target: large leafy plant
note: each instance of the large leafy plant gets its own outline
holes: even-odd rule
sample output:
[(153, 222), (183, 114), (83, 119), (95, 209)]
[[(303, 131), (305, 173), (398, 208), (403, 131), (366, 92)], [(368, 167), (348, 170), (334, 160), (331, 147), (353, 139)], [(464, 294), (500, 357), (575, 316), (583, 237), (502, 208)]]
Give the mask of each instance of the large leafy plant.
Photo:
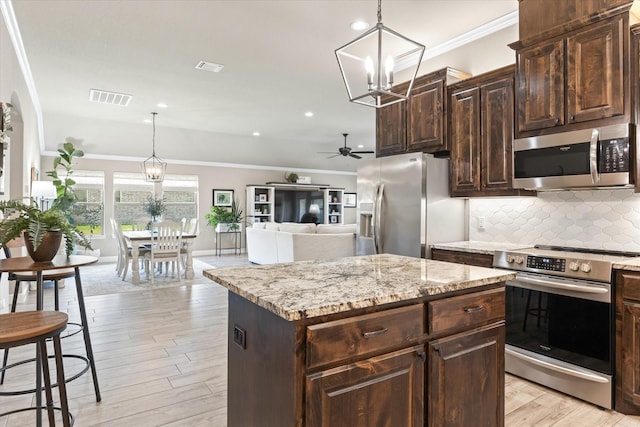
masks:
[(216, 228), (218, 224), (225, 223), (230, 224), (229, 228), (232, 232), (238, 229), (238, 224), (243, 220), (243, 210), (238, 205), (237, 201), (234, 199), (230, 210), (226, 207), (216, 206), (212, 206), (209, 212), (205, 214), (208, 224), (214, 228)]
[[(85, 153), (81, 150), (75, 149), (74, 145), (70, 142), (65, 142), (62, 147), (58, 149), (59, 155), (53, 160), (53, 170), (47, 172), (47, 175), (52, 178), (52, 182), (56, 189), (56, 198), (53, 202), (52, 209), (57, 209), (70, 215), (72, 209), (76, 202), (77, 198), (72, 188), (76, 182), (72, 179), (73, 169), (73, 159), (76, 157), (83, 157)], [(58, 170), (60, 168), (64, 171), (59, 175)]]
[[(0, 244), (4, 245), (26, 233), (26, 238), (32, 243), (35, 250), (39, 247), (46, 232), (51, 231), (58, 231), (62, 233), (65, 240), (65, 253), (70, 256), (74, 249), (74, 244), (88, 249), (92, 249), (91, 245), (82, 232), (77, 229), (71, 219), (72, 209), (76, 202), (76, 196), (72, 188), (75, 182), (71, 177), (73, 170), (72, 164), (74, 158), (84, 156), (84, 152), (75, 148), (71, 142), (65, 142), (58, 151), (59, 155), (53, 160), (53, 170), (47, 172), (56, 188), (56, 197), (50, 209), (42, 210), (32, 201), (29, 205), (17, 200), (0, 201), (0, 211), (4, 218), (0, 223)], [(59, 168), (65, 171), (61, 174), (57, 173)]]
[(8, 201), (0, 201), (0, 211), (4, 215), (4, 220), (0, 221), (0, 244), (4, 246), (11, 240), (21, 237), (23, 233), (26, 233), (26, 237), (33, 243), (34, 249), (37, 249), (47, 231), (58, 231), (62, 232), (65, 242), (65, 251), (67, 255), (71, 254), (74, 248), (74, 243), (85, 248), (91, 249), (91, 244), (81, 232), (76, 229), (74, 225), (69, 222), (68, 217), (63, 211), (54, 208), (44, 211), (40, 210), (35, 204), (31, 205), (27, 205), (17, 200), (10, 200)]

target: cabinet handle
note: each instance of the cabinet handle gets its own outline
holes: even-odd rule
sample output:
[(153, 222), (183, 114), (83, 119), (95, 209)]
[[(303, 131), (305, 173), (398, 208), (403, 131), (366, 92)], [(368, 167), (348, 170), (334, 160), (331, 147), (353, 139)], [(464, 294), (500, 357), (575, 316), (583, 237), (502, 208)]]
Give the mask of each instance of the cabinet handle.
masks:
[(486, 308), (482, 305), (476, 305), (478, 306), (467, 307), (463, 309), (465, 313), (469, 313), (468, 314), (481, 311), (485, 309)]
[(574, 121), (575, 120), (575, 116), (573, 115), (571, 115), (570, 118), (571, 121)]
[(417, 357), (421, 359), (424, 362), (426, 362), (427, 357), (426, 352), (419, 352), (418, 354), (417, 352)]
[(384, 334), (387, 332), (388, 332), (388, 328), (382, 327), (384, 328), (379, 329), (374, 331), (362, 332), (362, 336), (365, 338), (370, 338)]
[(560, 119), (556, 117), (555, 119), (555, 123), (556, 125), (560, 123)]

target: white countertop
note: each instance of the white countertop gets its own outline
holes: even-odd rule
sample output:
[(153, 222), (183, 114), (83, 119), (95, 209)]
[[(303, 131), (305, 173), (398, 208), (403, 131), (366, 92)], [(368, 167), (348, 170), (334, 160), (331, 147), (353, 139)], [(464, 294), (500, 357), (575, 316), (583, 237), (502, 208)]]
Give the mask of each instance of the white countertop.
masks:
[(332, 260), (312, 261), (205, 270), (202, 274), (246, 299), (290, 321), (348, 311), (354, 309), (363, 308), (488, 285), (514, 278), (515, 274), (507, 271), (394, 255), (376, 255), (349, 257)]

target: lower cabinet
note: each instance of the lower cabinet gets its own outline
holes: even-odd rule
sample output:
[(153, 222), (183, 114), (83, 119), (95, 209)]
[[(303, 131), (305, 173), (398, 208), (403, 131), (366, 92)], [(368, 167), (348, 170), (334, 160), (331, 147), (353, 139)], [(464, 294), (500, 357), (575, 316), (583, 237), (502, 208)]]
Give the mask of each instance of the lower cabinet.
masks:
[(615, 410), (628, 415), (640, 415), (640, 273), (628, 272), (618, 272), (616, 276), (616, 361), (615, 374), (616, 380), (615, 403)]
[(307, 379), (306, 427), (360, 426), (397, 426), (416, 427), (424, 425), (424, 406), (423, 402), (425, 377), (424, 372), (424, 346), (416, 346), (309, 375)]
[(433, 341), (428, 344), (428, 374), (429, 379), (428, 394), (428, 426), (483, 426), (492, 427), (504, 425), (504, 352), (505, 330), (504, 322)]
[(463, 293), (428, 296), (389, 308), (384, 307), (326, 316), (320, 319), (289, 322), (233, 293), (229, 293), (228, 396), (228, 427), (244, 427), (250, 425), (311, 427), (398, 426), (407, 427), (440, 426), (504, 426), (504, 343), (505, 291), (502, 283), (473, 289)]
[(431, 253), (431, 258), (434, 260), (477, 266), (481, 267), (492, 268), (493, 264), (493, 255), (487, 254), (482, 254), (442, 249), (432, 248)]

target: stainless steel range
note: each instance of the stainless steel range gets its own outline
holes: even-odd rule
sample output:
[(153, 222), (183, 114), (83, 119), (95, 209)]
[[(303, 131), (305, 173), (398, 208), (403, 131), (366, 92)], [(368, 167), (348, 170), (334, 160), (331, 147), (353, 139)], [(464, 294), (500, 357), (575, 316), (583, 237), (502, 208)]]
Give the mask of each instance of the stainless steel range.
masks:
[(506, 352), (505, 367), (508, 372), (593, 403), (604, 408), (613, 408), (614, 380), (614, 292), (612, 284), (612, 263), (640, 256), (635, 253), (598, 251), (574, 248), (537, 246), (515, 251), (496, 251), (494, 258), (494, 267), (517, 271), (517, 278), (506, 283)]

